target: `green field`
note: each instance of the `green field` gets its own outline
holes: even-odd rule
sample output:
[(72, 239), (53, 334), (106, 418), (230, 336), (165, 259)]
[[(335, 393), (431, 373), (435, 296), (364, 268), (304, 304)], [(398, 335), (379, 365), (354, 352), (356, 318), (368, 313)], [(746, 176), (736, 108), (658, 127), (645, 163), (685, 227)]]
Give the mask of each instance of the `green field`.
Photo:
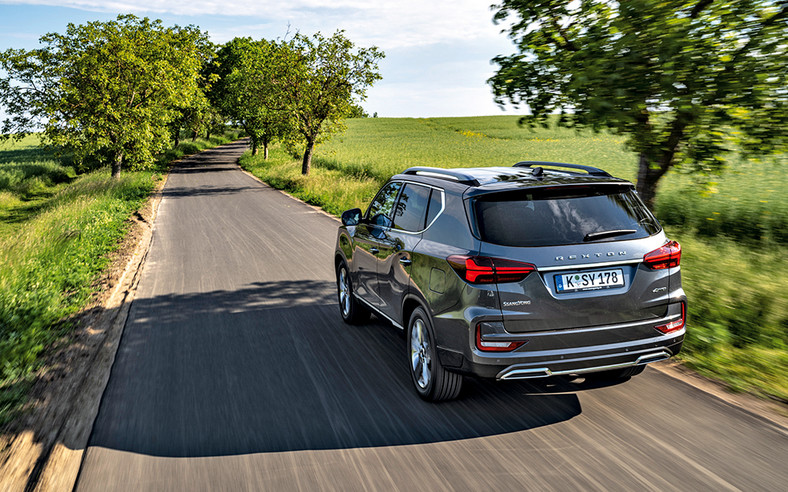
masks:
[(144, 171), (124, 171), (120, 180), (111, 179), (108, 168), (77, 176), (72, 169), (38, 147), (38, 137), (32, 136), (20, 142), (0, 144), (0, 272), (0, 425), (11, 418), (19, 408), (32, 380), (32, 372), (40, 362), (41, 355), (69, 330), (69, 318), (84, 308), (99, 291), (97, 280), (130, 227), (129, 217), (142, 206), (166, 170), (165, 161), (228, 141), (226, 137), (186, 143), (162, 156), (159, 169)]
[[(701, 181), (678, 170), (671, 172), (660, 185), (655, 212), (671, 236), (683, 244), (682, 274), (691, 307), (683, 361), (703, 374), (726, 381), (735, 390), (750, 391), (788, 402), (788, 264), (785, 260), (788, 240), (788, 180), (784, 173), (788, 159), (782, 155), (763, 162), (736, 159), (723, 174)], [(392, 175), (411, 166), (459, 167), (466, 166), (508, 166), (522, 159), (592, 164), (620, 177), (635, 180), (637, 156), (623, 148), (623, 136), (577, 132), (565, 129), (541, 129), (533, 131), (517, 127), (515, 116), (488, 117), (411, 119), (370, 118), (349, 120), (347, 132), (318, 147), (310, 177), (300, 176), (300, 160), (275, 146), (269, 161), (248, 154), (242, 158), (242, 166), (276, 187), (281, 188), (336, 215), (351, 207), (365, 208), (381, 184)]]

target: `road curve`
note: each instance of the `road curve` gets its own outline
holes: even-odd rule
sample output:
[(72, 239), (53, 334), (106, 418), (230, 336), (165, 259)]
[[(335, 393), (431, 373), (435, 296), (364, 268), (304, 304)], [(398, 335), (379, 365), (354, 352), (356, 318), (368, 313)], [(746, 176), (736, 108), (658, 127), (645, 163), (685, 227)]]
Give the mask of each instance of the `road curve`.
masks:
[(788, 479), (788, 432), (652, 369), (626, 383), (606, 387), (567, 382), (531, 384), (469, 381), (458, 401), (436, 404), (423, 403), (410, 386), (403, 335), (396, 329), (377, 320), (359, 328), (343, 325), (336, 306), (332, 257), (337, 221), (241, 173), (235, 163), (246, 144), (235, 143), (191, 157), (171, 171), (154, 227), (154, 237), (75, 488), (80, 491), (141, 490), (597, 490), (785, 490)]

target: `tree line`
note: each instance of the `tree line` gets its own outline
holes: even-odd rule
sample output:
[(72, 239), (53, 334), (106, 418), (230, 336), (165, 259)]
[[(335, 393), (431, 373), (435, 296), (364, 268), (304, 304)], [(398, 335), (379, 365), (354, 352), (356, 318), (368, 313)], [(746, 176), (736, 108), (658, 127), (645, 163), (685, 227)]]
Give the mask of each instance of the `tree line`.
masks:
[(315, 145), (341, 128), (343, 118), (364, 114), (359, 105), (365, 98), (367, 89), (380, 77), (377, 63), (385, 55), (376, 47), (358, 48), (339, 30), (328, 38), (319, 33), (310, 37), (299, 33), (283, 40), (236, 38), (223, 45), (214, 45), (198, 27), (165, 27), (161, 21), (121, 14), (116, 20), (68, 26), (64, 34), (52, 33), (40, 37), (41, 47), (33, 50), (9, 49), (0, 54), (0, 65), (5, 73), (0, 79), (0, 104), (8, 115), (0, 129), (3, 138), (20, 137), (40, 130), (44, 143), (71, 154), (85, 167), (111, 165), (113, 177), (119, 178), (123, 168), (139, 169), (153, 165), (156, 155), (177, 142), (183, 129), (195, 136), (202, 131), (208, 136), (230, 121), (241, 126), (250, 137), (253, 153), (262, 147), (267, 157), (268, 146), (277, 139), (303, 151), (302, 173), (308, 174)]

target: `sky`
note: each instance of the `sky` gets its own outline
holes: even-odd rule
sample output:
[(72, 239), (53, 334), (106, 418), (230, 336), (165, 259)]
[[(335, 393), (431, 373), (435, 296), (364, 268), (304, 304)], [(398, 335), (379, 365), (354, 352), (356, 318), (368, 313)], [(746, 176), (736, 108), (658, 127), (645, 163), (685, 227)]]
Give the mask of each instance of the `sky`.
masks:
[(382, 77), (367, 93), (367, 99), (361, 104), (369, 114), (377, 113), (382, 117), (424, 117), (520, 114), (524, 111), (510, 107), (503, 109), (494, 103), (487, 80), (497, 68), (489, 62), (496, 55), (513, 53), (515, 49), (511, 41), (492, 20), (491, 0), (232, 0), (0, 0), (0, 52), (9, 48), (31, 49), (39, 46), (38, 37), (49, 32), (65, 32), (68, 23), (81, 24), (93, 20), (105, 21), (127, 13), (163, 20), (164, 25), (194, 25), (207, 32), (214, 43), (223, 43), (235, 37), (275, 39), (297, 31), (307, 35), (318, 32), (329, 35), (341, 28), (357, 46), (376, 46), (385, 52), (386, 58), (379, 64)]

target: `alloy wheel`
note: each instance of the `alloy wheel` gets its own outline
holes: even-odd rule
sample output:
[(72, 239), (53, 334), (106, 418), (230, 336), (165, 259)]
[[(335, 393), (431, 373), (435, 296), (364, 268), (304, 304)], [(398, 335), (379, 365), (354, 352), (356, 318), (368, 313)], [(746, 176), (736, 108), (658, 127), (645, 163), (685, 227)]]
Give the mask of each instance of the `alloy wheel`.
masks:
[(411, 333), (411, 368), (415, 377), (416, 382), (421, 389), (426, 389), (430, 383), (431, 375), (431, 359), (430, 352), (431, 350), (429, 336), (427, 329), (423, 320), (419, 318), (414, 321)]
[(344, 266), (340, 268), (338, 280), (338, 292), (341, 311), (344, 318), (349, 318), (351, 307), (351, 297), (349, 280), (346, 268)]

